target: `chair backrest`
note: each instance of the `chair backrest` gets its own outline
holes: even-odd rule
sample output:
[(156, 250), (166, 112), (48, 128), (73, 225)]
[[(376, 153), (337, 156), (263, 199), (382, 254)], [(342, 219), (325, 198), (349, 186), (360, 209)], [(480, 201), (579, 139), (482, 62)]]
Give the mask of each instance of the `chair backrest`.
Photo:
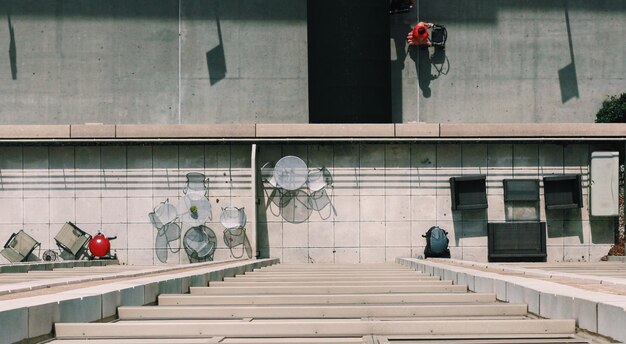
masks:
[(260, 168), (262, 181), (269, 184), (270, 186), (275, 187), (277, 186), (275, 178), (273, 174), (273, 163), (271, 162), (267, 162)]
[(212, 260), (217, 244), (217, 239), (214, 232), (208, 227), (203, 225), (199, 226), (193, 227), (186, 232), (183, 238), (183, 246), (189, 258), (200, 260)]
[(13, 234), (4, 246), (5, 248), (2, 253), (6, 258), (13, 262), (22, 261), (26, 260), (33, 250), (41, 244), (33, 238), (23, 230), (21, 230), (18, 232)]
[(227, 207), (222, 208), (222, 212), (220, 216), (220, 221), (226, 229), (233, 228), (245, 227), (247, 219), (245, 212), (245, 208)]
[(87, 233), (75, 225), (71, 222), (66, 222), (62, 227), (54, 238), (58, 246), (75, 256), (79, 254), (84, 245), (90, 240), (91, 236)]
[(187, 178), (186, 186), (183, 193), (194, 192), (200, 192), (204, 193), (208, 190), (206, 181), (207, 179), (205, 175), (201, 173), (197, 172), (191, 172), (186, 174), (186, 180)]

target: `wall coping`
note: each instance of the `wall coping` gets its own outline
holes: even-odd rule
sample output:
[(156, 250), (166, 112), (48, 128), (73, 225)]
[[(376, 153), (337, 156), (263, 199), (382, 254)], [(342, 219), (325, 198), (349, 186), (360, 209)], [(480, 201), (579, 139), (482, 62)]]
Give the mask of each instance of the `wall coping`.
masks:
[(32, 141), (36, 142), (57, 141), (136, 141), (173, 141), (180, 140), (233, 141), (244, 140), (251, 141), (302, 140), (335, 140), (339, 141), (362, 140), (518, 140), (608, 139), (626, 140), (626, 123), (412, 123), (390, 124), (262, 124), (253, 124), (89, 124), (53, 125), (0, 125), (0, 141), (7, 142)]

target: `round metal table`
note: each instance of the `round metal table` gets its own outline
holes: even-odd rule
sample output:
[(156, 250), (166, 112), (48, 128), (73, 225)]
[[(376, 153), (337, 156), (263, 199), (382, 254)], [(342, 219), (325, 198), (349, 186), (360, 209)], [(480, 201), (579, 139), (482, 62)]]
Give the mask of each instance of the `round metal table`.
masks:
[(307, 182), (308, 170), (306, 163), (298, 157), (294, 156), (285, 156), (276, 163), (273, 173), (277, 186), (286, 190), (294, 191), (299, 189)]
[[(180, 214), (183, 222), (195, 226), (199, 226), (205, 223), (211, 217), (211, 206), (209, 201), (204, 194), (196, 193), (189, 193), (181, 198), (181, 204), (179, 207)], [(196, 207), (195, 212), (191, 212), (191, 208), (195, 206)]]

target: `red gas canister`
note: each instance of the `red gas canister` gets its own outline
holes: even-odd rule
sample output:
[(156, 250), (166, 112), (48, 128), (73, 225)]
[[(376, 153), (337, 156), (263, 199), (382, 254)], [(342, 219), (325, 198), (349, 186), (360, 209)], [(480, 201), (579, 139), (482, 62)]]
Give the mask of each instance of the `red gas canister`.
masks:
[(99, 233), (91, 239), (88, 246), (91, 253), (94, 257), (103, 257), (108, 255), (110, 250), (110, 240), (101, 233)]

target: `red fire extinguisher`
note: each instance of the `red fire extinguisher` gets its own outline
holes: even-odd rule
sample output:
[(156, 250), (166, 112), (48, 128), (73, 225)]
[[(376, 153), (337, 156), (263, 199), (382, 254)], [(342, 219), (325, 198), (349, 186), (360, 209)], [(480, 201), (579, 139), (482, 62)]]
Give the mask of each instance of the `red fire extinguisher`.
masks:
[(104, 236), (101, 232), (97, 232), (99, 233), (93, 237), (90, 241), (88, 245), (89, 251), (91, 252), (92, 258), (103, 259), (115, 259), (117, 256), (111, 256), (110, 249), (111, 246), (110, 241), (116, 239), (116, 237), (108, 237)]

